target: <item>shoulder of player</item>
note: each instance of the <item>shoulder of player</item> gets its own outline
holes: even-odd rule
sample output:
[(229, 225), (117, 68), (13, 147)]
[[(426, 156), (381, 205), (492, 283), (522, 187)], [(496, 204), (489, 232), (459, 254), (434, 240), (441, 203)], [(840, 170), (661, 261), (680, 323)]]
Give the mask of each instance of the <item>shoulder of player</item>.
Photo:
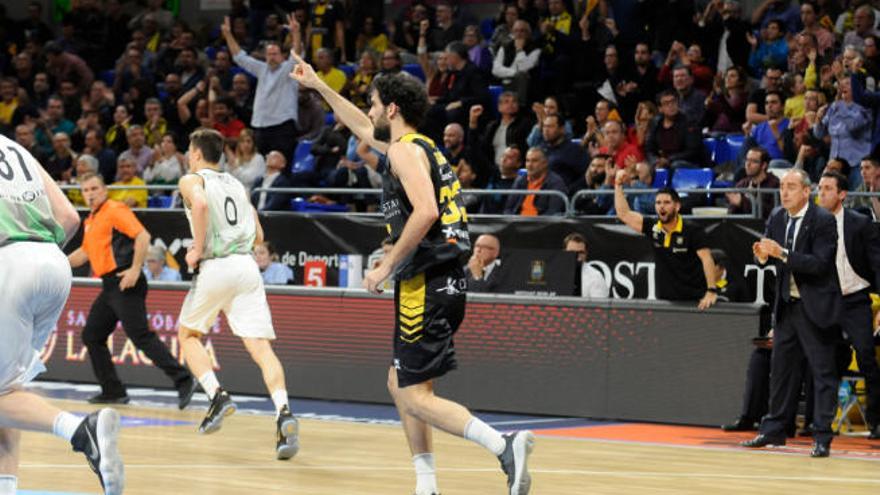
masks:
[(182, 191), (185, 188), (191, 188), (191, 187), (204, 184), (204, 180), (199, 174), (195, 173), (189, 173), (180, 178), (178, 184)]
[(419, 161), (425, 166), (429, 165), (427, 156), (421, 146), (411, 142), (406, 142), (398, 141), (393, 143), (389, 146), (387, 154), (391, 168), (396, 174), (400, 170), (402, 165), (410, 163), (414, 161)]

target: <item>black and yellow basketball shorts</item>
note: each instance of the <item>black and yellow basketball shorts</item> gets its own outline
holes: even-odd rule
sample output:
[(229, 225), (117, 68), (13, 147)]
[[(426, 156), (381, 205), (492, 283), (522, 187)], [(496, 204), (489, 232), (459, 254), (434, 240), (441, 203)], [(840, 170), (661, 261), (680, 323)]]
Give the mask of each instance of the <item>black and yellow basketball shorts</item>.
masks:
[(394, 356), (393, 365), (396, 369), (399, 387), (421, 383), (441, 376), (457, 367), (453, 338), (465, 315), (467, 283), (462, 268), (456, 263), (431, 268), (408, 279), (398, 280), (395, 285), (395, 309)]

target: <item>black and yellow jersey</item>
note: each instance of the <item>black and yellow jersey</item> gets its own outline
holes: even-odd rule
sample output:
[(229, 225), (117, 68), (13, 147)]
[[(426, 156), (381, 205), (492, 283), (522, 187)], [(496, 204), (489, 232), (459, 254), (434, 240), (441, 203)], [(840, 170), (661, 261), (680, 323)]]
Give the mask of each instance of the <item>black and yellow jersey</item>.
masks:
[[(463, 263), (471, 249), (467, 225), (467, 214), (461, 197), (459, 181), (444, 156), (431, 139), (421, 134), (411, 133), (402, 137), (399, 141), (412, 143), (421, 147), (428, 158), (435, 199), (440, 216), (416, 248), (398, 267), (395, 276), (400, 279), (407, 279), (433, 266), (453, 260)], [(390, 166), (384, 166), (382, 209), (390, 236), (395, 243), (398, 239), (413, 209), (398, 178), (392, 174)], [(410, 164), (397, 164), (397, 166), (407, 166)]]

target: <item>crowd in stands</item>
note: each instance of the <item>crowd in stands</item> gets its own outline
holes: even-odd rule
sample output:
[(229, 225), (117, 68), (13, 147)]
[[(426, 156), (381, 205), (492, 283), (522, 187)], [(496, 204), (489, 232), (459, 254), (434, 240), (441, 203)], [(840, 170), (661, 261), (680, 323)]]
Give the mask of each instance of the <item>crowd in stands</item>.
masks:
[[(579, 191), (613, 190), (615, 168), (630, 168), (631, 189), (684, 185), (696, 170), (713, 185), (775, 188), (774, 171), (798, 166), (816, 179), (826, 170), (838, 169), (848, 176), (855, 192), (880, 191), (876, 145), (880, 144), (880, 53), (877, 48), (880, 12), (865, 0), (765, 0), (748, 14), (736, 0), (637, 1), (577, 0), (521, 0), (502, 2), (495, 16), (478, 18), (474, 8), (447, 1), (416, 1), (393, 11), (382, 2), (233, 0), (224, 22), (192, 25), (170, 9), (180, 4), (161, 0), (76, 0), (54, 3), (52, 12), (43, 11), (43, 2), (27, 2), (27, 18), (11, 19), (0, 4), (0, 130), (30, 150), (58, 182), (72, 185), (83, 171), (98, 171), (110, 185), (174, 185), (186, 171), (187, 135), (199, 127), (217, 128), (229, 141), (221, 165), (248, 187), (337, 187), (359, 189), (376, 187), (383, 162), (336, 121), (318, 96), (289, 78), (292, 48), (314, 65), (321, 79), (366, 111), (373, 79), (402, 71), (425, 81), (431, 105), (422, 131), (442, 146), (465, 188), (559, 191), (572, 200), (578, 214), (614, 215), (611, 195), (576, 195)], [(554, 215), (566, 213), (561, 196), (508, 195), (469, 195), (466, 206), (477, 214)], [(260, 209), (288, 210), (297, 205), (375, 211), (378, 198), (364, 194), (295, 196), (257, 190), (252, 197)], [(176, 198), (170, 190), (113, 191), (132, 206), (174, 206)], [(715, 194), (713, 201), (736, 213), (754, 214), (755, 196)], [(652, 195), (638, 192), (628, 195), (633, 209), (650, 213)], [(867, 207), (880, 214), (880, 204), (857, 198)], [(749, 152), (762, 158), (759, 166), (749, 166)]]

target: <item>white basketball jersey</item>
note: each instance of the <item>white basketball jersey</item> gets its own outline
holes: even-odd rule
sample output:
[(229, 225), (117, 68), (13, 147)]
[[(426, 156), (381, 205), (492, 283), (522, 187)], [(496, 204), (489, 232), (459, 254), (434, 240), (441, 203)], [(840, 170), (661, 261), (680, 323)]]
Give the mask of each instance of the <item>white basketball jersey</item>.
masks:
[[(240, 181), (230, 174), (210, 169), (205, 169), (195, 172), (203, 179), (208, 208), (208, 223), (204, 259), (220, 258), (234, 254), (246, 254), (252, 251), (256, 235), (256, 226), (251, 205), (246, 190)], [(187, 204), (185, 211), (192, 231), (192, 220), (191, 211)]]

